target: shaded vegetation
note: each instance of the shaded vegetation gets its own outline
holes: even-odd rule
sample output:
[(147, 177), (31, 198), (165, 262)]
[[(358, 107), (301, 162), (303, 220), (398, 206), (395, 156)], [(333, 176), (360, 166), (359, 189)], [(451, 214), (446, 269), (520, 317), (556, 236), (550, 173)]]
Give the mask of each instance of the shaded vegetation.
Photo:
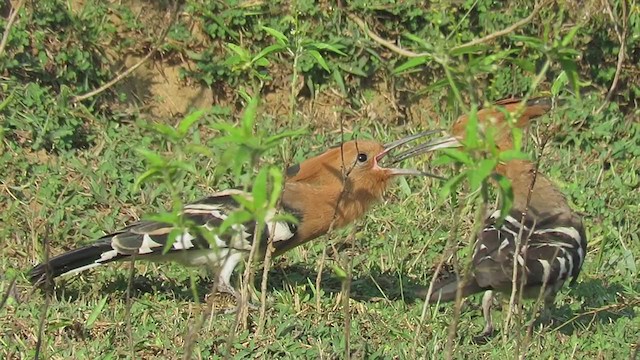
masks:
[[(193, 358), (236, 357), (340, 358), (346, 353), (342, 268), (351, 274), (349, 351), (354, 358), (441, 358), (453, 309), (448, 305), (430, 308), (422, 326), (423, 301), (412, 296), (412, 288), (428, 283), (454, 226), (454, 208), (461, 207), (456, 239), (461, 259), (469, 256), (468, 240), (479, 203), (472, 184), (461, 182), (460, 187), (427, 179), (403, 179), (367, 217), (355, 225), (276, 258), (269, 273), (266, 327), (260, 337), (253, 334), (259, 314), (250, 313), (250, 328), (236, 332), (234, 315), (215, 314), (195, 336), (188, 332), (205, 311), (210, 282), (205, 273), (169, 265), (137, 263), (128, 306), (128, 265), (110, 266), (60, 281), (45, 309), (46, 294), (31, 288), (23, 273), (42, 258), (47, 248), (56, 255), (144, 216), (231, 186), (250, 185), (262, 167), (280, 169), (351, 137), (391, 140), (409, 132), (450, 125), (453, 119), (474, 105), (507, 97), (546, 93), (567, 101), (526, 135), (530, 157), (539, 156), (533, 141), (552, 135), (541, 158), (541, 170), (557, 184), (584, 217), (589, 234), (589, 250), (579, 284), (559, 295), (553, 324), (536, 326), (526, 354), (527, 358), (629, 358), (638, 347), (640, 239), (640, 127), (637, 100), (640, 96), (640, 8), (626, 0), (545, 2), (531, 21), (505, 35), (470, 47), (464, 44), (510, 26), (533, 12), (531, 1), (405, 1), (353, 1), (339, 5), (323, 1), (275, 2), (183, 0), (176, 21), (170, 14), (173, 2), (132, 0), (120, 2), (43, 0), (25, 3), (11, 29), (0, 62), (0, 240), (0, 353), (3, 358), (32, 358), (36, 352), (40, 315), (45, 316), (41, 356), (48, 358), (122, 357), (177, 358), (184, 356), (184, 345), (194, 339)], [(477, 297), (464, 302), (455, 342), (454, 358), (511, 358), (527, 327), (515, 328), (482, 346), (471, 342), (483, 326)], [(169, 26), (169, 32), (154, 56), (126, 79), (79, 103), (73, 99), (108, 82), (154, 49), (160, 33)], [(407, 58), (373, 40), (349, 15), (358, 15), (375, 34), (421, 56)], [(449, 176), (454, 172), (425, 158), (414, 164)], [(222, 138), (229, 124), (245, 131), (239, 139)], [(270, 136), (301, 129), (305, 134), (279, 139)], [(246, 115), (249, 102), (261, 98), (257, 112)], [(203, 116), (185, 122), (185, 116), (202, 107)], [(605, 99), (618, 70), (619, 79), (609, 101)], [(222, 308), (230, 300), (218, 295), (212, 302)], [(618, 66), (621, 39), (626, 43), (623, 62)], [(0, 19), (0, 32), (7, 32), (8, 16)], [(468, 174), (480, 171), (474, 156)], [(524, 319), (531, 319), (530, 304), (525, 304)], [(314, 286), (319, 271), (323, 274), (320, 288)], [(326, 250), (324, 269), (318, 267)]]

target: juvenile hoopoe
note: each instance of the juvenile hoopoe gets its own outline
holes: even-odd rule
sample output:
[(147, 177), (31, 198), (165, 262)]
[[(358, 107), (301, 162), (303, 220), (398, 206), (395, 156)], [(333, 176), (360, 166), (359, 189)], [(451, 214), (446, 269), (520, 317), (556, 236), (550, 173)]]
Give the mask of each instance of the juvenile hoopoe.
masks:
[[(544, 287), (543, 295), (545, 310), (553, 304), (557, 293), (569, 277), (575, 282), (583, 264), (587, 249), (587, 241), (581, 218), (570, 207), (563, 194), (542, 173), (535, 174), (535, 166), (531, 161), (513, 160), (497, 165), (496, 172), (510, 180), (513, 193), (513, 207), (502, 223), (496, 223), (501, 216), (500, 210), (495, 211), (484, 221), (484, 225), (475, 242), (470, 272), (462, 277), (462, 285), (457, 282), (455, 275), (447, 277), (435, 284), (429, 302), (454, 300), (459, 286), (463, 297), (484, 291), (482, 302), (483, 313), (486, 323), (481, 336), (489, 336), (494, 329), (491, 317), (491, 309), (494, 291), (511, 294), (512, 288), (513, 265), (514, 257), (518, 264), (517, 287), (523, 282), (523, 297), (536, 298)], [(524, 129), (531, 120), (546, 113), (551, 107), (551, 100), (547, 98), (536, 98), (522, 104), (520, 99), (508, 99), (497, 102), (495, 107), (478, 110), (478, 129), (482, 132), (491, 127), (496, 127), (495, 140), (499, 150), (506, 150), (513, 147), (512, 135), (504, 112), (521, 113), (514, 125)], [(438, 149), (464, 146), (464, 137), (468, 116), (461, 116), (454, 122), (450, 136), (420, 146), (398, 158), (399, 160)], [(520, 249), (516, 249), (516, 239), (520, 236)]]
[[(276, 256), (327, 233), (331, 228), (338, 229), (361, 217), (375, 201), (380, 200), (394, 177), (404, 175), (429, 175), (418, 170), (382, 167), (379, 163), (392, 149), (435, 132), (428, 131), (401, 139), (386, 145), (371, 141), (350, 141), (288, 168), (281, 198), (281, 209), (295, 217), (298, 222), (272, 221), (275, 211), (267, 218), (257, 254), (263, 258), (268, 239), (272, 241)], [(238, 190), (228, 190), (217, 193), (185, 206), (181, 216), (195, 224), (198, 231), (183, 231), (168, 250), (163, 253), (171, 232), (178, 229), (169, 224), (155, 221), (140, 221), (98, 239), (91, 244), (56, 256), (30, 270), (30, 278), (33, 283), (63, 275), (73, 274), (114, 261), (130, 260), (175, 261), (187, 266), (205, 266), (218, 270), (217, 290), (239, 296), (229, 281), (233, 270), (251, 251), (256, 222), (249, 222), (235, 226), (226, 234), (214, 236), (215, 244), (208, 242), (200, 231), (212, 230), (220, 225), (230, 212), (236, 210), (240, 206), (233, 196), (251, 197), (248, 193)]]

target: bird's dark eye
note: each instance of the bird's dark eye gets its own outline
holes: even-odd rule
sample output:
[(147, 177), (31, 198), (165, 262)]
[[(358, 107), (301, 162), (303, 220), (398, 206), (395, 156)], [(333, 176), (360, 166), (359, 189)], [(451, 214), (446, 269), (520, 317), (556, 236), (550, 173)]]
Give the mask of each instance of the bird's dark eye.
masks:
[(367, 161), (368, 158), (366, 154), (362, 153), (360, 153), (357, 158), (358, 162), (362, 163)]

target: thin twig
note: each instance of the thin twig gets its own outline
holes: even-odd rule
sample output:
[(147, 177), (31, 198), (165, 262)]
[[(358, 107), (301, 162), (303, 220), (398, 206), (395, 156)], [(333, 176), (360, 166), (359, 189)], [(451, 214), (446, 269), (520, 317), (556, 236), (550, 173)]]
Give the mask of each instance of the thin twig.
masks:
[[(36, 360), (40, 358), (45, 326), (46, 318), (51, 299), (51, 292), (53, 287), (49, 288), (45, 288), (45, 302), (42, 310), (40, 316), (38, 327), (38, 334), (34, 358)], [(43, 239), (44, 245), (44, 264), (47, 264), (45, 269), (46, 271), (46, 280), (45, 284), (48, 285), (53, 282), (48, 281), (52, 278), (50, 275), (49, 257), (50, 251), (49, 241), (50, 229), (48, 222), (45, 226), (45, 235)]]
[(153, 56), (156, 54), (162, 45), (171, 27), (175, 22), (178, 16), (179, 12), (177, 11), (178, 7), (178, 1), (175, 0), (171, 12), (172, 16), (170, 21), (166, 27), (161, 33), (151, 51), (143, 58), (135, 64), (123, 72), (119, 74), (114, 78), (100, 87), (82, 95), (75, 96), (70, 100), (75, 103), (92, 97), (108, 89), (132, 73), (146, 62)]
[[(344, 319), (344, 330), (345, 352), (344, 359), (348, 360), (351, 358), (350, 341), (351, 318), (350, 305), (350, 292), (352, 276), (353, 257), (346, 256), (347, 258), (344, 264), (346, 268), (347, 274), (346, 278), (342, 282), (342, 286)], [(355, 234), (352, 232), (351, 236), (347, 240), (355, 238)], [(355, 227), (354, 230), (355, 233)]]
[(11, 280), (7, 289), (5, 293), (0, 301), (0, 310), (4, 307), (15, 288), (16, 281), (18, 276), (14, 276), (12, 280)]
[(632, 308), (640, 305), (640, 299), (635, 299), (626, 303), (618, 303), (606, 305), (601, 307), (597, 308), (575, 315), (570, 319), (561, 324), (553, 329), (551, 331), (557, 331), (572, 322), (582, 317), (590, 315), (596, 315), (599, 313), (606, 311), (618, 311), (627, 308)]
[[(531, 13), (525, 18), (501, 30), (492, 33), (481, 38), (475, 39), (466, 43), (450, 48), (449, 51), (454, 51), (488, 42), (499, 37), (506, 35), (531, 22), (544, 6), (547, 1), (541, 1), (535, 5)], [(433, 56), (433, 54), (429, 52), (425, 52), (417, 53), (403, 48), (388, 40), (384, 39), (368, 28), (365, 22), (357, 16), (349, 12), (348, 17), (352, 20), (373, 40), (379, 44), (400, 55), (411, 58), (429, 56)]]
[(421, 316), (415, 336), (414, 341), (414, 345), (412, 351), (412, 358), (417, 358), (416, 353), (418, 346), (418, 340), (425, 321), (426, 320), (427, 310), (431, 304), (429, 300), (432, 295), (437, 278), (446, 260), (456, 251), (455, 240), (457, 238), (462, 210), (462, 206), (456, 206), (453, 218), (454, 223), (447, 239), (441, 260), (439, 262), (432, 277), (425, 297)]
[(614, 28), (620, 43), (619, 54), (618, 52), (617, 63), (615, 74), (609, 90), (602, 105), (595, 111), (596, 114), (600, 113), (609, 102), (616, 89), (620, 76), (625, 57), (626, 45), (626, 39), (628, 28), (628, 21), (626, 4), (625, 0), (621, 1), (623, 16), (622, 20), (623, 24), (623, 28), (621, 32), (608, 0), (603, 0), (606, 9), (614, 25)]
[[(269, 233), (269, 238), (267, 241), (266, 251), (264, 257), (263, 266), (263, 270), (261, 286), (260, 306), (259, 315), (258, 325), (255, 334), (256, 337), (260, 336), (263, 330), (264, 326), (266, 322), (266, 300), (267, 288), (268, 274), (270, 269), (272, 256), (273, 252), (275, 249), (273, 245), (273, 240), (276, 230), (277, 222), (274, 221), (271, 229)], [(279, 207), (280, 201), (283, 198), (280, 198), (276, 207)]]
[(319, 296), (321, 288), (322, 274), (322, 273), (324, 269), (324, 264), (326, 260), (326, 253), (327, 251), (326, 242), (319, 262), (315, 285), (316, 291), (315, 290), (316, 296), (316, 310), (317, 314), (321, 314), (321, 297)]
[(400, 55), (411, 58), (416, 57), (431, 56), (432, 54), (428, 52), (417, 53), (403, 48), (396, 45), (392, 42), (384, 39), (368, 28), (364, 21), (357, 16), (351, 13), (350, 12), (347, 16), (352, 20), (372, 39), (379, 44)]
[[(515, 118), (519, 117), (524, 110), (525, 106), (527, 100), (542, 81), (551, 64), (551, 60), (548, 57), (541, 70), (534, 79), (532, 83), (529, 91), (523, 99), (520, 106), (514, 115)], [(504, 329), (503, 334), (508, 334), (507, 330), (509, 326), (512, 315), (512, 311), (515, 304), (515, 299), (517, 291), (517, 266), (518, 262), (514, 258), (513, 265), (512, 290), (509, 302), (509, 307), (506, 318), (504, 322)], [(522, 225), (524, 224), (524, 219), (528, 211), (528, 205), (530, 201), (534, 184), (535, 184), (537, 173), (537, 169), (538, 161), (536, 168), (527, 196), (526, 204), (526, 208), (524, 209), (521, 221)], [(520, 232), (516, 238), (516, 250), (515, 255), (519, 254), (522, 231), (525, 227), (521, 225)]]
[(126, 295), (125, 302), (125, 309), (126, 329), (128, 337), (131, 354), (132, 359), (135, 358), (135, 342), (133, 338), (133, 332), (131, 318), (132, 300), (131, 291), (134, 278), (135, 274), (135, 255), (131, 255), (131, 259), (129, 273), (129, 277), (127, 283)]
[(5, 29), (2, 39), (0, 43), (0, 57), (3, 55), (8, 39), (11, 29), (13, 25), (16, 20), (17, 16), (25, 1), (26, 0), (20, 0), (17, 5), (13, 8)]
[[(449, 331), (447, 341), (445, 348), (445, 356), (449, 359), (453, 359), (454, 349), (454, 342), (457, 331), (457, 326), (460, 318), (463, 295), (462, 291), (465, 284), (465, 277), (472, 272), (473, 259), (467, 263), (465, 268), (462, 272), (463, 276), (460, 276), (460, 272), (458, 264), (457, 251), (454, 255), (453, 263), (456, 276), (457, 285), (453, 319), (449, 327)], [(470, 232), (467, 242), (468, 246), (471, 246), (472, 252), (475, 245), (474, 239), (479, 239), (481, 233), (484, 226), (483, 217), (487, 212), (487, 204), (488, 194), (486, 186), (483, 185), (482, 189), (480, 190), (481, 198), (481, 205), (476, 212), (476, 217), (474, 221), (474, 228), (472, 232)]]
[[(249, 293), (249, 288), (253, 282), (254, 268), (253, 270), (254, 259), (262, 240), (263, 224), (257, 220), (253, 236), (252, 244), (246, 264), (240, 291), (240, 300), (238, 301), (235, 326), (235, 330), (244, 329), (248, 329), (248, 305), (250, 296)], [(229, 339), (233, 339), (233, 335), (231, 335)]]
[[(546, 294), (549, 278), (543, 278), (543, 284), (539, 291), (538, 296), (532, 308), (532, 318), (529, 324), (521, 347), (525, 352), (520, 354), (520, 358), (524, 359), (529, 342), (530, 342), (536, 315), (540, 307), (541, 302), (544, 296), (543, 306), (540, 313), (551, 310), (547, 308), (547, 301)], [(538, 175), (541, 162), (544, 155), (544, 151), (552, 136), (551, 132), (548, 127), (543, 139), (538, 141), (538, 153), (535, 164), (533, 178), (529, 189), (529, 193), (527, 201), (527, 209), (533, 192), (533, 188)], [(523, 258), (526, 265), (527, 253), (528, 248), (525, 243), (523, 246)], [(521, 291), (520, 296), (522, 299), (523, 293), (523, 288), (525, 284), (524, 277), (523, 275), (523, 281), (521, 281)], [(556, 258), (559, 254), (560, 248), (557, 248), (552, 258)], [(524, 223), (525, 219), (523, 214), (521, 221), (521, 227), (525, 227)], [(533, 233), (535, 226), (535, 222), (531, 230)], [(555, 298), (555, 294), (553, 294), (554, 300)], [(529, 238), (527, 237), (527, 242)]]
[(547, 1), (541, 1), (535, 5), (530, 15), (509, 26), (505, 28), (478, 39), (475, 39), (466, 43), (452, 48), (451, 51), (459, 50), (468, 47), (474, 46), (483, 43), (488, 42), (494, 39), (508, 34), (527, 24), (533, 20), (533, 19), (540, 11), (543, 8)]

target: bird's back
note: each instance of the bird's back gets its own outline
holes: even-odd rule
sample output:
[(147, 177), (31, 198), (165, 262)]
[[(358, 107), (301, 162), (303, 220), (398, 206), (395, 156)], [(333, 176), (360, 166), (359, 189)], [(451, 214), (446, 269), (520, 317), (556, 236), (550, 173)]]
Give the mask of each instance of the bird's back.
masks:
[[(500, 211), (496, 211), (486, 219), (484, 228), (479, 235), (475, 244), (473, 257), (474, 277), (480, 287), (501, 290), (511, 289), (514, 260), (517, 261), (520, 276), (524, 267), (524, 287), (538, 287), (544, 284), (560, 287), (570, 276), (575, 280), (580, 272), (587, 249), (586, 237), (582, 223), (577, 216), (565, 216), (559, 213), (539, 219), (529, 214), (523, 220), (521, 211), (513, 209), (505, 218), (503, 222), (499, 224)], [(516, 241), (520, 237), (520, 251), (516, 251)]]
[[(250, 219), (230, 227), (221, 234), (217, 231), (226, 219), (241, 206), (233, 196), (249, 197), (251, 195), (239, 190), (227, 190), (206, 197), (185, 206), (182, 212), (183, 229), (167, 222), (157, 221), (142, 221), (134, 223), (115, 232), (100, 238), (91, 244), (52, 258), (46, 263), (40, 264), (32, 269), (30, 275), (32, 282), (38, 282), (48, 274), (52, 277), (75, 273), (110, 262), (128, 259), (134, 255), (136, 259), (156, 261), (176, 261), (186, 265), (197, 266), (219, 263), (224, 259), (235, 254), (244, 254), (250, 251), (253, 241), (255, 226), (255, 221)], [(266, 226), (262, 234), (261, 249), (265, 249), (267, 239), (271, 238), (275, 241), (287, 240), (295, 236), (295, 225), (282, 222), (271, 223), (268, 217)], [(174, 240), (170, 246), (170, 239), (174, 236)]]

